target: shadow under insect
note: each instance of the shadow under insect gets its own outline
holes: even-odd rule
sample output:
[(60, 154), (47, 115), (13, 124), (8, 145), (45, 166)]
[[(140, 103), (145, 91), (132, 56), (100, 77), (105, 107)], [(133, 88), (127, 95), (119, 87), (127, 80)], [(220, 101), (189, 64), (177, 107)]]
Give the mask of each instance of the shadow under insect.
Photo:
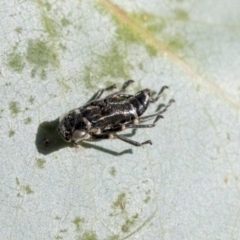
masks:
[[(69, 143), (64, 141), (58, 132), (57, 127), (58, 129), (59, 119), (56, 119), (52, 121), (46, 121), (42, 123), (38, 126), (38, 130), (36, 135), (36, 139), (35, 141), (36, 147), (39, 153), (46, 155), (50, 154), (63, 148), (68, 147), (74, 148), (75, 147), (73, 143)], [(123, 151), (119, 152), (114, 151), (110, 149), (104, 148), (100, 146), (96, 145), (93, 143), (101, 140), (92, 140), (93, 144), (86, 141), (83, 141), (79, 143), (79, 151), (81, 151), (81, 147), (86, 148), (91, 148), (114, 156), (119, 156), (125, 154), (132, 154), (132, 149), (127, 149)], [(136, 131), (137, 130), (133, 130), (132, 133), (123, 135), (129, 137), (135, 135)]]
[(39, 153), (46, 155), (59, 150), (60, 149), (67, 147), (71, 146), (70, 145), (69, 143), (63, 141), (57, 130), (58, 125), (59, 121), (60, 120), (56, 119), (52, 121), (46, 121), (42, 123), (38, 126), (38, 130), (36, 135), (36, 139), (35, 141), (36, 147)]

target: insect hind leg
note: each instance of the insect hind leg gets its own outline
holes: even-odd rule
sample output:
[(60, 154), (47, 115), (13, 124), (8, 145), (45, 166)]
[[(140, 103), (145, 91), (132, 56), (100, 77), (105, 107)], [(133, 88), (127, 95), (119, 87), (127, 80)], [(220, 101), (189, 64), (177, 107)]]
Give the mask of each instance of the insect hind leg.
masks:
[(141, 143), (138, 142), (130, 139), (126, 137), (121, 135), (117, 135), (116, 133), (112, 134), (114, 133), (102, 133), (104, 134), (100, 134), (98, 135), (94, 134), (92, 137), (92, 139), (100, 140), (101, 139), (107, 139), (118, 138), (120, 140), (130, 144), (134, 146), (141, 146), (145, 144), (149, 144), (152, 145), (152, 144), (151, 140), (148, 140)]
[(157, 101), (163, 92), (164, 90), (170, 88), (167, 86), (163, 86), (160, 90), (156, 97), (155, 98), (151, 98), (150, 97), (149, 102), (153, 103)]
[(152, 145), (152, 144), (151, 140), (148, 140), (144, 142), (140, 143), (136, 141), (130, 139), (120, 135), (114, 134), (113, 136), (119, 139), (120, 140), (130, 144), (134, 146), (138, 146), (137, 147), (141, 146), (145, 144), (149, 144)]

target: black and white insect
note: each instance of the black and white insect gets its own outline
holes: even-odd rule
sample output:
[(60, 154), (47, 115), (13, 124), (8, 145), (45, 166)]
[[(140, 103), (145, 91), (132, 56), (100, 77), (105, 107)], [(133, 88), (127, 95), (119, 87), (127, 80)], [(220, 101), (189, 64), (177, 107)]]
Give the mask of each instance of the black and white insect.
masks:
[[(150, 128), (154, 127), (159, 119), (164, 117), (162, 115), (174, 101), (172, 98), (163, 109), (155, 113), (146, 116), (142, 116), (146, 109), (148, 108), (149, 104), (157, 101), (164, 90), (168, 88), (167, 86), (163, 86), (155, 98), (151, 97), (151, 92), (147, 88), (140, 91), (134, 95), (126, 94), (125, 92), (127, 87), (135, 81), (132, 80), (128, 80), (123, 85), (121, 90), (113, 93), (101, 99), (102, 94), (106, 91), (112, 90), (116, 88), (116, 85), (114, 84), (104, 89), (99, 90), (96, 94), (93, 99), (88, 102), (83, 106), (70, 111), (59, 118), (59, 123), (58, 130), (66, 142), (73, 142), (76, 146), (81, 140), (96, 139), (109, 139), (116, 138), (135, 146), (140, 146), (146, 144), (152, 144), (151, 139), (141, 143), (117, 134), (125, 129)], [(154, 118), (153, 124), (142, 124), (142, 123), (151, 119)]]

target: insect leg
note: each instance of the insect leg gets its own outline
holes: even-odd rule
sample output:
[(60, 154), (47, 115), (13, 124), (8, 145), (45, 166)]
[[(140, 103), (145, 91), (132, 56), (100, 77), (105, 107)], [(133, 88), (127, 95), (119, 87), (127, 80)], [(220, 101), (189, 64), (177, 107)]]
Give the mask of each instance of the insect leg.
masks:
[(141, 146), (145, 144), (149, 144), (153, 145), (152, 144), (151, 140), (148, 140), (144, 142), (140, 143), (127, 138), (126, 137), (115, 134), (103, 134), (95, 135), (96, 134), (92, 135), (93, 139), (110, 139), (116, 137), (114, 138), (118, 138), (118, 139), (130, 144), (136, 146)]
[(124, 92), (129, 85), (135, 81), (133, 80), (129, 79), (131, 80), (126, 81), (123, 85), (121, 91), (123, 91)]
[(162, 94), (164, 90), (170, 88), (167, 86), (163, 86), (160, 90), (156, 97), (154, 98), (150, 98), (149, 102), (150, 101), (152, 103), (156, 102), (159, 98), (161, 94)]
[(130, 124), (125, 126), (128, 128), (151, 128), (155, 126), (155, 124), (146, 124), (142, 125), (144, 124), (140, 125)]
[(171, 105), (171, 104), (175, 102), (175, 100), (174, 99), (170, 99), (168, 103), (164, 108), (164, 109), (159, 112), (159, 114), (161, 114), (165, 112), (166, 112), (166, 111)]
[(104, 89), (100, 89), (87, 103), (88, 103), (95, 100), (99, 99), (105, 91), (109, 91), (115, 89), (116, 88), (116, 84), (114, 84)]
[(145, 144), (149, 144), (152, 145), (152, 144), (151, 140), (148, 140), (144, 142), (140, 143), (127, 138), (126, 137), (115, 134), (113, 136), (119, 139), (120, 140), (121, 140), (132, 145), (137, 146), (141, 146)]
[[(112, 85), (106, 88), (102, 89), (100, 89), (96, 95), (95, 99), (93, 100), (98, 99), (99, 99), (105, 91), (110, 91), (118, 87), (115, 86), (117, 85), (115, 84)], [(134, 82), (134, 81), (130, 79), (131, 80), (129, 80), (124, 83), (120, 92), (124, 92), (129, 85)]]
[(137, 119), (136, 120), (140, 121), (138, 122), (143, 122), (148, 120), (156, 116), (156, 117), (153, 123), (151, 124), (126, 124), (125, 126), (128, 128), (150, 128), (154, 127), (156, 123), (159, 119), (163, 118), (163, 116), (161, 114), (165, 112), (175, 100), (171, 99), (168, 103), (164, 108), (164, 109), (160, 111), (157, 113), (151, 115), (140, 117)]
[(175, 102), (174, 98), (173, 100), (172, 98), (165, 107), (160, 111), (154, 114), (153, 114), (146, 116), (140, 117), (138, 118), (140, 122), (143, 122), (149, 120), (154, 117), (157, 116), (161, 115), (162, 113), (166, 112), (166, 111), (170, 106), (173, 102)]
[(155, 119), (153, 123), (151, 124), (126, 124), (126, 128), (150, 128), (154, 127), (157, 121), (161, 118), (163, 118), (163, 116), (159, 114), (158, 114)]
[[(132, 83), (135, 81), (133, 80), (130, 80), (126, 81), (123, 85), (121, 90), (111, 94), (105, 98), (111, 101), (115, 101), (121, 98), (126, 99), (127, 99), (133, 96), (134, 95), (128, 94), (123, 93), (125, 92), (127, 87)], [(103, 93), (100, 93), (100, 97), (102, 94)], [(113, 85), (114, 87), (115, 89), (115, 85)]]
[(107, 134), (105, 133), (101, 134), (92, 134), (92, 139), (107, 139), (111, 138), (110, 134), (108, 132)]
[(104, 89), (100, 89), (95, 96), (94, 99), (91, 100), (96, 100), (100, 98), (105, 91), (110, 91), (116, 88), (116, 84), (114, 84)]

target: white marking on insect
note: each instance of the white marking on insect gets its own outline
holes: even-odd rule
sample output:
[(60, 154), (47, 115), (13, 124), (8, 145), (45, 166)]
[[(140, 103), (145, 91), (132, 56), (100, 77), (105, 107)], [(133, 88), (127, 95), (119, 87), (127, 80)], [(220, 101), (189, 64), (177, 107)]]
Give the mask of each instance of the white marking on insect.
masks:
[(114, 135), (113, 134), (109, 134), (109, 139), (113, 139), (114, 137)]
[(134, 124), (137, 125), (139, 124), (139, 119), (137, 118), (135, 119), (134, 120)]
[(74, 111), (76, 114), (80, 114), (80, 110), (79, 109), (75, 109)]

